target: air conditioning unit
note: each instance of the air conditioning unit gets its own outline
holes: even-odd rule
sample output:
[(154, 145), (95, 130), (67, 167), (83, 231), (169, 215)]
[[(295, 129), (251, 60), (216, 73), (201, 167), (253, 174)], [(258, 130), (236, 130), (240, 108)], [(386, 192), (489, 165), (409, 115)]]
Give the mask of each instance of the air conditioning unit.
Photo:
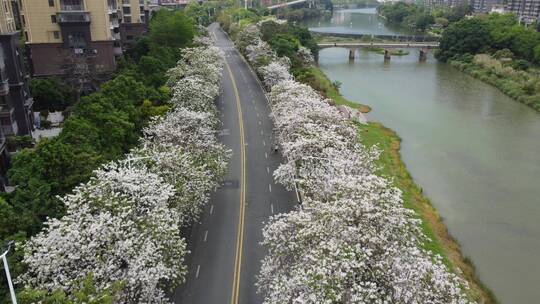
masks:
[(77, 54), (82, 54), (84, 53), (84, 49), (80, 48), (74, 48), (74, 53)]

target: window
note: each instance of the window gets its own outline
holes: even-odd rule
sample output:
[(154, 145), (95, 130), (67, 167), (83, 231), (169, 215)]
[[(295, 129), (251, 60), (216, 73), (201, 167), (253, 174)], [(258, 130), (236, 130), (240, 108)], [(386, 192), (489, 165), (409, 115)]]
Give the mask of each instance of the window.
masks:
[(59, 31), (53, 31), (54, 40), (55, 39), (60, 39), (60, 36)]
[(127, 35), (126, 38), (129, 42), (130, 41), (134, 39), (135, 38), (131, 35)]
[(129, 16), (125, 16), (124, 19), (124, 23), (131, 23), (131, 17)]
[(123, 7), (122, 11), (124, 12), (122, 13), (129, 15), (131, 14), (131, 10), (130, 7)]
[(54, 7), (54, 0), (49, 0), (48, 2), (50, 7)]
[(73, 32), (68, 35), (68, 39), (69, 47), (78, 48), (85, 48), (86, 46), (86, 42), (84, 33), (80, 32)]
[(25, 17), (24, 15), (21, 15), (21, 18), (23, 26), (26, 26), (26, 22)]
[(56, 15), (51, 15), (51, 22), (53, 23), (57, 23), (57, 20)]
[(25, 41), (29, 42), (27, 41), (29, 41), (28, 36), (28, 34), (26, 30), (24, 33), (25, 37)]

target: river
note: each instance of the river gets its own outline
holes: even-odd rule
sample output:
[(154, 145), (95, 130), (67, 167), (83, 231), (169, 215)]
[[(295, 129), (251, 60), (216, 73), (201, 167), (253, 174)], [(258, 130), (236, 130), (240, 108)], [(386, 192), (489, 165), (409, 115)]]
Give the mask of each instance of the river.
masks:
[[(371, 106), (373, 110), (368, 115), (369, 119), (379, 121), (396, 131), (402, 139), (402, 157), (414, 179), (423, 189), (443, 218), (452, 235), (460, 242), (464, 255), (471, 258), (481, 279), (495, 294), (502, 303), (539, 303), (540, 295), (540, 114), (506, 96), (493, 87), (460, 72), (446, 64), (439, 63), (431, 56), (423, 63), (418, 62), (418, 51), (414, 50), (407, 56), (393, 56), (386, 65), (381, 54), (360, 51), (353, 63), (348, 61), (348, 49), (331, 48), (320, 51), (319, 64), (330, 79), (342, 82), (341, 91), (345, 97)], [(372, 9), (338, 10), (329, 21), (310, 20), (308, 26), (326, 31), (372, 34), (396, 34), (408, 32), (385, 26)]]

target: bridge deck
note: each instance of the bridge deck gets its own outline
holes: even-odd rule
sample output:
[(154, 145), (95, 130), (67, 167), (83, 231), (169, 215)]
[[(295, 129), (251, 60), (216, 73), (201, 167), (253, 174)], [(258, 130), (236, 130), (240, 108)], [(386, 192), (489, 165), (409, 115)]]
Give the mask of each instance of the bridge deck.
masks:
[(297, 0), (289, 2), (274, 5), (266, 7), (270, 10), (275, 9), (292, 5), (297, 4), (298, 4), (308, 1), (306, 0)]
[(423, 43), (415, 42), (388, 43), (373, 43), (368, 42), (364, 43), (319, 43), (318, 45), (320, 49), (336, 47), (353, 49), (362, 48), (367, 48), (372, 47), (389, 49), (396, 48), (409, 48), (428, 49), (439, 48), (439, 42), (421, 42)]

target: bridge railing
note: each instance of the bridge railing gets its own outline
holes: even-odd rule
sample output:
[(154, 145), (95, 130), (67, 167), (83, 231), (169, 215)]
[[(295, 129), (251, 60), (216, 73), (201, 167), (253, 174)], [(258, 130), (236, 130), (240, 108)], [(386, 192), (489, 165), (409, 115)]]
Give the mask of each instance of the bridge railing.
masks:
[(355, 33), (333, 33), (325, 32), (314, 30), (310, 30), (311, 33), (321, 36), (341, 37), (346, 38), (355, 38), (360, 39), (365, 38), (378, 39), (390, 41), (403, 42), (438, 42), (439, 38), (434, 36), (412, 35), (378, 35)]

